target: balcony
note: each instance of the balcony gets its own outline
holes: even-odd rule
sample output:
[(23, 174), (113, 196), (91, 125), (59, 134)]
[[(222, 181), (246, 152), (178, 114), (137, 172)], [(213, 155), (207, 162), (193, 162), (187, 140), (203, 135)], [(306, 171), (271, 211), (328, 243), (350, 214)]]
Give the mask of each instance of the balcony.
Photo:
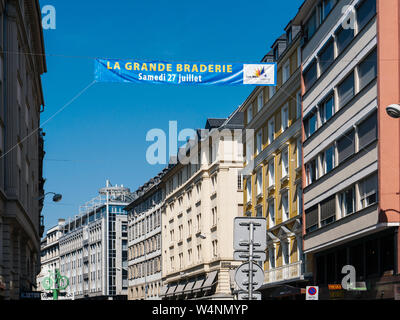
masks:
[(265, 271), (264, 282), (265, 283), (269, 283), (281, 281), (288, 280), (300, 277), (302, 274), (302, 264), (303, 266), (302, 260), (298, 262), (292, 263), (287, 265), (275, 268), (274, 269)]

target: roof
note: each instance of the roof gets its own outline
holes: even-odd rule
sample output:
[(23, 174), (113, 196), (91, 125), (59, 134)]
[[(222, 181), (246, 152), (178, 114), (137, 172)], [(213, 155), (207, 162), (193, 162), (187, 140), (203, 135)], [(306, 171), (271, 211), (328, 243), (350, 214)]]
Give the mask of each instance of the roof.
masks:
[(205, 130), (206, 129), (210, 130), (208, 129), (219, 128), (227, 119), (225, 118), (208, 118), (205, 126)]

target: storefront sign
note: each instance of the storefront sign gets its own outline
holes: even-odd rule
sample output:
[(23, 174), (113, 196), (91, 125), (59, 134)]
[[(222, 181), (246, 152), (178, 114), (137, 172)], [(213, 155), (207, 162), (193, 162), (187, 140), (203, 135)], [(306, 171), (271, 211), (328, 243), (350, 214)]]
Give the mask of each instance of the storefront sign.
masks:
[(139, 83), (167, 84), (184, 85), (246, 85), (269, 86), (276, 86), (277, 63), (259, 63), (255, 64), (233, 63), (181, 63), (156, 61), (148, 62), (133, 60), (99, 59), (95, 59), (95, 80), (99, 82), (116, 82)]

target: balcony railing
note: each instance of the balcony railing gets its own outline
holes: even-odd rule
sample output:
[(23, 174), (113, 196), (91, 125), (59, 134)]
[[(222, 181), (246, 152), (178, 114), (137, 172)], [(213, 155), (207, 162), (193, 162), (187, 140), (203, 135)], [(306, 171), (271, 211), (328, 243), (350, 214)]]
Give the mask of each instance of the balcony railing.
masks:
[(287, 280), (300, 277), (302, 273), (302, 267), (303, 261), (298, 261), (300, 262), (297, 262), (282, 266), (270, 270), (266, 270), (265, 273), (264, 279), (264, 283), (269, 283)]

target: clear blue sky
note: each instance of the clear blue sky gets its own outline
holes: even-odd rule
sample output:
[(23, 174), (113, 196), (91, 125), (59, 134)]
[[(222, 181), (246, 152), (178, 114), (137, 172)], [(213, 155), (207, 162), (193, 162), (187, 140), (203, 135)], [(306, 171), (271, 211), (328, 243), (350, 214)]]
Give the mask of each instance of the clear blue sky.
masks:
[[(258, 62), (269, 50), (274, 40), (282, 34), (284, 28), (297, 11), (303, 0), (277, 1), (267, 0), (229, 1), (224, 0), (212, 1), (153, 1), (122, 0), (114, 1), (92, 0), (79, 1), (51, 0), (40, 0), (40, 6), (53, 5), (56, 9), (56, 30), (44, 30), (48, 72), (42, 78), (46, 110), (42, 115), (42, 124), (93, 80), (94, 61), (88, 57), (130, 58), (153, 60), (199, 62)], [(107, 178), (114, 184), (122, 184), (134, 190), (159, 172), (164, 166), (152, 166), (146, 163), (145, 153), (151, 143), (145, 141), (146, 133), (153, 128), (160, 128), (167, 132), (169, 121), (178, 120), (178, 130), (186, 128), (203, 128), (208, 117), (225, 118), (242, 103), (254, 87), (250, 86), (217, 87), (158, 85), (145, 84), (141, 85), (102, 83), (96, 83), (74, 102), (44, 125), (46, 155), (44, 164), (45, 190), (63, 194), (63, 200), (59, 203), (51, 203), (51, 197), (46, 198), (43, 212), (47, 229), (57, 223), (58, 218), (71, 216), (78, 213), (78, 206), (98, 195), (98, 189), (104, 186)]]

